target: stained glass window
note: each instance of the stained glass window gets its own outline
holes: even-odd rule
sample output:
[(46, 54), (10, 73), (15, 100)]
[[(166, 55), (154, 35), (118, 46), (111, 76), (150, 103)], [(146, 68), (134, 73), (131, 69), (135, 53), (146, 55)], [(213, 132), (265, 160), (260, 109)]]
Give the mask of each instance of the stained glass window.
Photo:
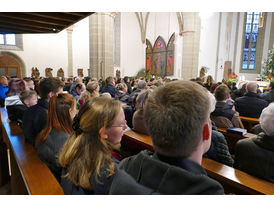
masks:
[(242, 69), (247, 70), (254, 70), (255, 68), (256, 48), (257, 39), (258, 35), (259, 21), (259, 12), (247, 12), (246, 15), (245, 34), (245, 36), (243, 52)]

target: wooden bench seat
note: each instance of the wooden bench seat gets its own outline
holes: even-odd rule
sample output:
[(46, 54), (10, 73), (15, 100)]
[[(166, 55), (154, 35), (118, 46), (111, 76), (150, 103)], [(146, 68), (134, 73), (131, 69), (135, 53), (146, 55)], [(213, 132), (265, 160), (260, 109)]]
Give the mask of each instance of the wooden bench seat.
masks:
[[(202, 163), (202, 167), (208, 172), (208, 176), (216, 180), (222, 184), (225, 190), (226, 194), (230, 193), (237, 194), (265, 194), (270, 195), (268, 194), (274, 195), (274, 184), (248, 174), (242, 171), (236, 169), (232, 167), (227, 166), (213, 160), (205, 158), (203, 158)], [(124, 140), (134, 144), (141, 149), (147, 149), (153, 151), (152, 141), (151, 137), (146, 135), (142, 134), (130, 130), (125, 132), (123, 138)], [(248, 134), (247, 136), (242, 138), (252, 137)]]
[(228, 146), (230, 150), (230, 151), (234, 151), (235, 146), (237, 142), (238, 141), (242, 139), (249, 138), (255, 136), (255, 134), (249, 133), (246, 134), (242, 136), (243, 135), (236, 134), (229, 132), (228, 133), (226, 128), (217, 128), (219, 132), (220, 132), (225, 136)]
[(11, 190), (12, 194), (17, 194), (48, 195), (60, 195), (64, 194), (64, 193), (60, 185), (44, 162), (41, 161), (32, 145), (26, 142), (21, 129), (17, 124), (13, 122), (9, 122), (6, 110), (3, 108), (1, 108), (1, 118), (2, 122), (1, 126), (2, 130), (2, 137), (4, 141), (7, 145), (7, 148), (10, 149), (11, 183)]
[(247, 128), (247, 131), (250, 131), (254, 125), (255, 126), (257, 124), (259, 124), (259, 120), (258, 118), (254, 118), (248, 117), (240, 116), (240, 118), (246, 130)]

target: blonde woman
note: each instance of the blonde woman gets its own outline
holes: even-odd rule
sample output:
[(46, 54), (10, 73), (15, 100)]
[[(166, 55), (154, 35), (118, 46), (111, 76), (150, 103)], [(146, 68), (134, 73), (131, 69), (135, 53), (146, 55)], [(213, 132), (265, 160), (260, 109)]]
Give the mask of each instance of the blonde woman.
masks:
[(97, 97), (87, 101), (80, 110), (78, 114), (74, 119), (73, 126), (74, 131), (65, 144), (59, 155), (59, 162), (63, 169), (61, 183), (65, 194), (107, 194), (113, 179), (115, 172), (115, 165), (114, 160), (112, 157), (112, 146), (120, 143), (124, 131), (127, 127), (123, 110), (119, 101), (103, 97)]
[(87, 84), (86, 91), (85, 91), (82, 93), (81, 94), (78, 101), (79, 105), (79, 108), (81, 108), (85, 102), (86, 102), (91, 99), (95, 97), (98, 97), (99, 95), (99, 91), (100, 87), (98, 83), (96, 81), (92, 81)]

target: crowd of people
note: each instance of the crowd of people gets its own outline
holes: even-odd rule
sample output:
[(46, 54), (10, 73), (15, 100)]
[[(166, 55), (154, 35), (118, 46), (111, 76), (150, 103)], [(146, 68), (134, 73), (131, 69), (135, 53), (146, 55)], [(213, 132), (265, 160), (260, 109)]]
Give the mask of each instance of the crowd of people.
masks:
[[(40, 158), (49, 168), (63, 188), (65, 194), (217, 194), (225, 194), (222, 185), (216, 181), (208, 177), (201, 165), (202, 158), (206, 157), (247, 172), (255, 176), (274, 182), (273, 166), (274, 147), (274, 82), (270, 83), (268, 88), (263, 92), (259, 90), (256, 82), (242, 82), (237, 85), (224, 82), (214, 82), (213, 78), (209, 75), (204, 83), (199, 77), (188, 81), (174, 79), (150, 78), (152, 79), (126, 77), (122, 78), (108, 77), (105, 80), (87, 77), (83, 78), (79, 77), (62, 79), (52, 77), (36, 80), (29, 78), (8, 78), (4, 76), (0, 76), (0, 100), (1, 106), (6, 108), (10, 121), (16, 121), (21, 126), (26, 141), (34, 146)], [(259, 118), (261, 123), (255, 126), (253, 138), (241, 140), (235, 146), (235, 159), (231, 155), (225, 138), (222, 133), (218, 132), (217, 127), (227, 128), (232, 127), (244, 128), (240, 116)], [(131, 151), (129, 157), (122, 152), (127, 150), (123, 144), (122, 139), (124, 131), (129, 128), (140, 133), (151, 136), (155, 153), (146, 150), (136, 153)]]

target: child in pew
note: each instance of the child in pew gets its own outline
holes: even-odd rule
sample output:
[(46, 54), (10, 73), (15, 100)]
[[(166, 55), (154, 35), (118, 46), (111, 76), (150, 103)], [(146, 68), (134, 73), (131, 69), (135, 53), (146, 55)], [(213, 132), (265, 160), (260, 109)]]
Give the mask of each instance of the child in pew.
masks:
[[(177, 194), (224, 194), (223, 187), (217, 182), (207, 176), (205, 170), (201, 167), (202, 155), (209, 149), (211, 141), (211, 137), (210, 104), (207, 90), (195, 82), (187, 81), (174, 81), (154, 90), (150, 97), (149, 97), (145, 106), (145, 122), (149, 133), (153, 142), (154, 154), (146, 150), (141, 152), (135, 156), (129, 157), (121, 161), (118, 168), (123, 169), (141, 185), (161, 194), (168, 194), (172, 195)], [(110, 194), (129, 194), (127, 187), (127, 182), (122, 180), (112, 185)]]
[(24, 90), (26, 91), (22, 91), (19, 96), (19, 97), (21, 101), (25, 106), (30, 107), (37, 104), (37, 93), (35, 91), (31, 90)]
[(21, 127), (22, 123), (22, 122), (25, 111), (27, 108), (22, 102), (19, 97), (19, 96), (21, 92), (26, 90), (26, 86), (24, 80), (18, 78), (14, 78), (10, 80), (8, 84), (9, 89), (7, 93), (7, 96), (5, 100), (5, 107), (8, 113), (8, 116), (11, 121), (14, 121), (17, 122)]
[(235, 147), (235, 160), (234, 167), (250, 174), (266, 180), (274, 183), (274, 161), (273, 163), (274, 157), (274, 103), (272, 103), (263, 110), (260, 116), (260, 126), (263, 131), (257, 135), (251, 138), (246, 138), (242, 140), (238, 141)]
[(49, 102), (48, 114), (46, 127), (41, 131), (37, 139), (36, 145), (36, 149), (39, 156), (42, 161), (46, 163), (46, 164), (59, 182), (60, 182), (61, 178), (61, 173), (62, 169), (58, 162), (57, 156), (59, 153), (63, 145), (68, 138), (72, 133), (73, 129), (72, 128), (72, 120), (77, 112), (76, 105), (76, 101), (71, 94), (62, 93), (52, 97)]
[(65, 194), (71, 194), (75, 195), (84, 194), (107, 194), (110, 186), (117, 170), (115, 164), (115, 160), (112, 156), (112, 146), (120, 143), (124, 131), (127, 127), (123, 110), (119, 101), (105, 97), (95, 97), (84, 104), (75, 118), (74, 117), (73, 126), (74, 131), (64, 145), (60, 153), (59, 158), (60, 165), (63, 167), (61, 185), (63, 188)]

